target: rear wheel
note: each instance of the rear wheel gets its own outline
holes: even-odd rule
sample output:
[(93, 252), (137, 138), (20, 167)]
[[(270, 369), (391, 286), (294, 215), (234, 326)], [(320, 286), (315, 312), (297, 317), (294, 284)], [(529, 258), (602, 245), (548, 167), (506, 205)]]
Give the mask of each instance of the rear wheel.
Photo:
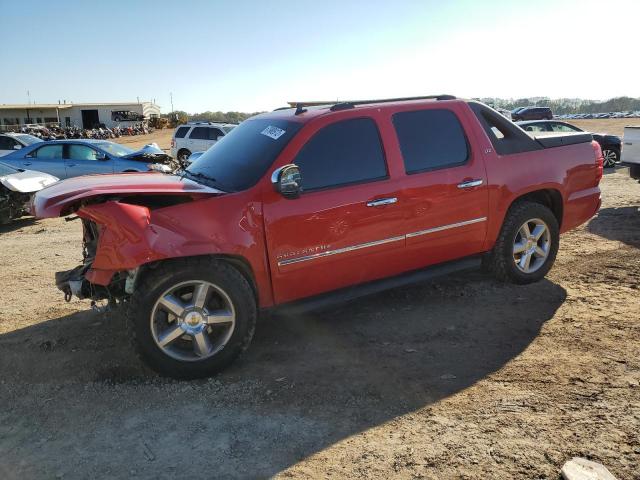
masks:
[(525, 284), (538, 281), (543, 278), (553, 265), (557, 253), (559, 242), (559, 228), (557, 220), (552, 212), (546, 206), (533, 202), (523, 201), (515, 204), (511, 207), (506, 216), (499, 236), (489, 257), (488, 266), (499, 279), (519, 284)]
[(248, 347), (254, 332), (257, 314), (257, 307), (252, 288), (242, 274), (229, 264), (214, 260), (188, 260), (166, 264), (152, 271), (139, 285), (131, 298), (128, 310), (128, 323), (137, 352), (148, 365), (161, 375), (182, 379), (198, 378), (214, 375), (228, 366)]
[(620, 157), (620, 152), (615, 149), (605, 149), (602, 151), (603, 155), (603, 166), (606, 168), (614, 167), (617, 162), (619, 161)]

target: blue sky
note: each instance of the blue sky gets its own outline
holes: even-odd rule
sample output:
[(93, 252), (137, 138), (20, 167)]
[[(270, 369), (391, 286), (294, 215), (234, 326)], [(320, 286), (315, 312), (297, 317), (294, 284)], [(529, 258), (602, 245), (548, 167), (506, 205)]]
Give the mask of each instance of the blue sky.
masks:
[(623, 95), (640, 96), (640, 67), (637, 61), (637, 20), (640, 16), (640, 2), (623, 0), (600, 2), (564, 0), (546, 1), (357, 1), (277, 1), (137, 1), (65, 2), (0, 0), (3, 40), (0, 49), (0, 103), (26, 103), (29, 89), (32, 101), (47, 103), (64, 99), (77, 102), (157, 99), (164, 112), (170, 111), (169, 92), (173, 92), (175, 109), (197, 112), (208, 110), (258, 111), (276, 108), (291, 100), (365, 98), (450, 93), (460, 96), (522, 97), (527, 96), (575, 97), (602, 99)]

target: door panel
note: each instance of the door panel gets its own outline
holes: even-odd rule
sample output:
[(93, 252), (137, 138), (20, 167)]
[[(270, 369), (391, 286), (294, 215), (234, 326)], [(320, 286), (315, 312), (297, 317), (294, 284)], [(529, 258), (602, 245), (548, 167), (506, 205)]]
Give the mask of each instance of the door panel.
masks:
[(268, 195), (271, 199), (264, 207), (268, 252), (276, 302), (281, 303), (386, 276), (396, 259), (402, 256), (404, 251), (404, 214), (399, 202), (377, 206), (366, 205), (378, 199), (398, 198), (400, 191), (390, 180), (310, 193), (293, 200), (286, 199), (273, 192)]
[(113, 173), (113, 161), (108, 157), (104, 160), (97, 160), (98, 153), (96, 150), (86, 145), (76, 144), (68, 144), (65, 149), (65, 164), (68, 177), (96, 174)]
[(21, 168), (45, 172), (61, 179), (67, 178), (66, 170), (63, 155), (63, 144), (51, 144), (42, 146), (31, 152), (31, 154), (23, 159)]
[(406, 236), (407, 256), (413, 260), (412, 268), (418, 268), (475, 254), (482, 251), (487, 230), (488, 202), (487, 179), (482, 155), (472, 148), (468, 140), (469, 132), (465, 130), (465, 117), (459, 112), (436, 105), (432, 108), (397, 112), (393, 115), (392, 120), (406, 174), (403, 180), (402, 198), (406, 217)]
[(294, 163), (300, 167), (303, 188), (307, 189), (296, 199), (286, 199), (271, 188), (265, 192), (264, 213), (269, 260), (276, 303), (286, 302), (386, 276), (390, 274), (404, 251), (404, 213), (400, 199), (401, 189), (398, 181), (390, 178), (388, 164), (377, 123), (372, 117), (365, 117), (355, 111), (304, 126), (296, 138), (301, 143), (279, 158), (279, 165)]

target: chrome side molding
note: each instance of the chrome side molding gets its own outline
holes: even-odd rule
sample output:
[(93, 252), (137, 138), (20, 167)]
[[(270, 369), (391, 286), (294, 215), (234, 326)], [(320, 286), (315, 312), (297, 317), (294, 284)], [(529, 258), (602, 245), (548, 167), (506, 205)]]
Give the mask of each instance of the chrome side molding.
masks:
[(353, 251), (408, 239), (419, 236), (468, 225), (486, 221), (488, 217), (481, 217), (465, 221), (441, 226), (397, 236), (375, 241), (358, 244), (333, 250), (327, 250), (317, 253), (294, 258), (286, 259), (278, 261), (278, 266), (280, 267), (292, 264), (309, 261), (329, 256), (336, 255)]

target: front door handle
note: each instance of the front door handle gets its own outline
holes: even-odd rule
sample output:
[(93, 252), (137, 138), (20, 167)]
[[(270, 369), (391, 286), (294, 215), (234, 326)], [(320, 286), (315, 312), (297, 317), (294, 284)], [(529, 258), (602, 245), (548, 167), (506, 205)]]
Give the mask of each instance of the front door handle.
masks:
[(375, 207), (389, 205), (397, 203), (398, 199), (396, 197), (393, 197), (389, 198), (384, 198), (371, 201), (367, 202), (367, 207)]
[(29, 166), (33, 163), (31, 162), (23, 162), (23, 165), (28, 166)]
[(456, 186), (458, 187), (456, 188), (463, 189), (470, 188), (479, 186), (483, 184), (483, 180), (481, 179), (474, 179), (476, 180), (472, 180), (464, 181)]

